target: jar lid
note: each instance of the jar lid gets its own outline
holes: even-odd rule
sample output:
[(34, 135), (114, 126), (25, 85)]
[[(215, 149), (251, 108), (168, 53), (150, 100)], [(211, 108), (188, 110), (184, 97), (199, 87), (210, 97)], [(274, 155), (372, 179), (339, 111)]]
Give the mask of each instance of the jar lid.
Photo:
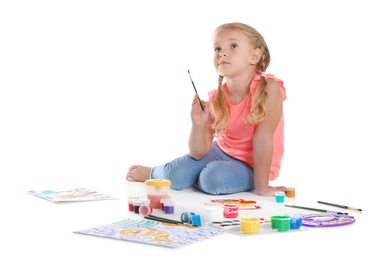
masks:
[(146, 185), (157, 186), (169, 186), (171, 185), (171, 181), (162, 179), (148, 179), (150, 180), (146, 180), (145, 183)]
[(133, 205), (136, 206), (138, 206), (143, 205), (144, 201), (142, 200), (138, 200), (140, 199), (133, 201)]
[(164, 206), (174, 206), (175, 204), (175, 202), (173, 200), (169, 199), (164, 201)]

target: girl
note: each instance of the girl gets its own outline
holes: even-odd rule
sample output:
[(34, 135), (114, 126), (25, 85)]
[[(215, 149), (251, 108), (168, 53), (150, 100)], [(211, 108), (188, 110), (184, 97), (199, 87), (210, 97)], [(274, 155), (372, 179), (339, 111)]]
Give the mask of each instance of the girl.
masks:
[(214, 195), (230, 194), (248, 191), (252, 191), (261, 196), (274, 196), (276, 191), (286, 191), (286, 187), (281, 186), (275, 187), (269, 185), (269, 180), (274, 180), (278, 177), (283, 153), (283, 129), (284, 125), (283, 116), (283, 101), (286, 97), (285, 90), (282, 81), (270, 74), (265, 74), (270, 62), (270, 53), (262, 35), (253, 28), (245, 24), (239, 23), (229, 23), (218, 26), (213, 34), (214, 66), (219, 75), (218, 89), (209, 92), (209, 101), (202, 101), (203, 111), (196, 94), (193, 100), (191, 114), (192, 125), (189, 138), (189, 153), (162, 165), (151, 168), (146, 166), (136, 165), (130, 167), (126, 177), (127, 181), (144, 181), (148, 179), (167, 179), (171, 181), (171, 188), (178, 190), (193, 186), (206, 193)]

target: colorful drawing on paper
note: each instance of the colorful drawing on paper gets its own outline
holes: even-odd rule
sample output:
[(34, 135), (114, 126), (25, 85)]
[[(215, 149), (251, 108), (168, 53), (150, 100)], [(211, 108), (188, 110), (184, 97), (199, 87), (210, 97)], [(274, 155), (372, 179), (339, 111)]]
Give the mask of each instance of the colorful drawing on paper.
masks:
[(110, 224), (92, 228), (76, 231), (73, 233), (110, 238), (134, 242), (138, 242), (153, 245), (174, 248), (179, 247), (198, 241), (205, 239), (224, 233), (226, 231), (213, 228), (200, 226), (199, 227), (180, 224), (172, 224), (144, 219), (130, 219), (128, 218), (121, 221)]
[(116, 197), (110, 196), (96, 191), (83, 188), (73, 188), (71, 189), (64, 189), (42, 190), (32, 190), (28, 191), (29, 194), (34, 196), (48, 200), (55, 203), (60, 202), (70, 202), (87, 201), (102, 200), (106, 200), (117, 199)]
[(231, 204), (238, 204), (240, 210), (261, 209), (259, 208), (261, 208), (258, 204), (257, 206), (257, 202), (253, 200), (235, 199), (213, 199), (210, 201), (214, 203)]

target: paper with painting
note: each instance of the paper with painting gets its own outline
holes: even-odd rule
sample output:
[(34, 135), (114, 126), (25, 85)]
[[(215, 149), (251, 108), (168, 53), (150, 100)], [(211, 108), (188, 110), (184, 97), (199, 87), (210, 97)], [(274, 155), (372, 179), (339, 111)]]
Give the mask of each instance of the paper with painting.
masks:
[(194, 242), (212, 237), (224, 233), (224, 230), (201, 226), (197, 227), (184, 224), (172, 224), (150, 220), (144, 219), (130, 219), (128, 218), (117, 222), (110, 224), (92, 228), (76, 231), (73, 233), (88, 235), (110, 238), (153, 245), (174, 248), (183, 246)]

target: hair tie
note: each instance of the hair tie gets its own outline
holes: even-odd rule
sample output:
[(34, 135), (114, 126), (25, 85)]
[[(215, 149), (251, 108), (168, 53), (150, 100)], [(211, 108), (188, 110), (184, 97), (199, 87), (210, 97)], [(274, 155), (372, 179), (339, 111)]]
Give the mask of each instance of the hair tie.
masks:
[(264, 77), (266, 76), (266, 72), (261, 72), (261, 75), (259, 76)]

